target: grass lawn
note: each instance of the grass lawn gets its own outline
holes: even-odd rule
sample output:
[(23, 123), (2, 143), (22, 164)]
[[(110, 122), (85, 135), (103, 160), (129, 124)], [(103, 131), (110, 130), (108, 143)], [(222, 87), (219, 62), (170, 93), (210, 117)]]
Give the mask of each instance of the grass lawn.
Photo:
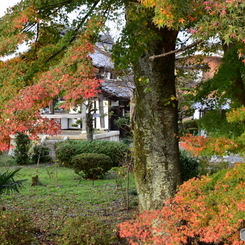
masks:
[[(4, 195), (0, 196), (0, 205), (7, 210), (1, 213), (14, 211), (23, 212), (29, 215), (39, 231), (36, 235), (39, 243), (36, 244), (56, 244), (55, 239), (68, 219), (74, 218), (80, 216), (93, 216), (105, 222), (108, 227), (116, 236), (117, 224), (134, 216), (137, 212), (137, 199), (133, 177), (130, 175), (129, 190), (126, 192), (126, 180), (122, 178), (122, 184), (119, 180), (116, 173), (110, 173), (104, 180), (89, 180), (79, 179), (79, 176), (75, 174), (73, 170), (63, 167), (56, 167), (53, 165), (41, 164), (38, 166), (34, 165), (26, 166), (21, 166), (22, 169), (16, 175), (15, 180), (21, 179), (26, 179), (24, 186), (19, 193), (12, 193), (8, 195)], [(9, 157), (2, 155), (0, 157), (0, 172), (2, 173), (8, 170), (12, 170), (18, 167), (13, 163)], [(45, 186), (31, 186), (32, 181), (32, 177), (38, 175), (40, 180)], [(127, 195), (129, 198), (129, 210), (127, 207)], [(122, 244), (119, 240), (115, 244)]]

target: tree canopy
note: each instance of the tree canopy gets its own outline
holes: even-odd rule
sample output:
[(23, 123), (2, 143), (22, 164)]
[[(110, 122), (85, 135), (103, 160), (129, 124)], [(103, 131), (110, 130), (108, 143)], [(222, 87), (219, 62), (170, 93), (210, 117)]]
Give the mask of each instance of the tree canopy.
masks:
[[(95, 96), (98, 92), (98, 88), (101, 81), (94, 78), (95, 72), (89, 54), (93, 53), (96, 39), (94, 36), (100, 29), (101, 24), (93, 14), (99, 2), (94, 2), (93, 5), (85, 10), (80, 10), (80, 14), (73, 22), (69, 21), (68, 14), (87, 2), (73, 1), (37, 1), (22, 1), (13, 7), (8, 9), (6, 15), (1, 18), (0, 53), (2, 57), (14, 54), (14, 57), (0, 62), (1, 78), (0, 76), (1, 106), (0, 124), (1, 130), (1, 149), (8, 149), (9, 135), (13, 135), (17, 132), (25, 132), (33, 136), (40, 133), (56, 134), (59, 130), (59, 126), (56, 121), (43, 118), (40, 114), (39, 110), (47, 106), (51, 100), (61, 95), (66, 101), (65, 107), (73, 106), (80, 101)], [(16, 53), (19, 45), (24, 43), (27, 47), (25, 52)]]

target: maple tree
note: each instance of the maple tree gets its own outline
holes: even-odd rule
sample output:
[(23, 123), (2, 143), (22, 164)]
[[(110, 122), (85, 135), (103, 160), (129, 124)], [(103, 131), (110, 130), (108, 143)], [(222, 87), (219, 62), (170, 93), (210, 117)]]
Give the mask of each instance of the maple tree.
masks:
[[(0, 150), (5, 150), (9, 148), (9, 140), (11, 135), (15, 135), (18, 132), (26, 133), (33, 137), (37, 136), (37, 134), (45, 133), (51, 135), (56, 134), (61, 130), (58, 121), (45, 118), (40, 115), (40, 109), (45, 107), (54, 99), (61, 95), (65, 100), (64, 108), (69, 108), (79, 103), (83, 100), (97, 96), (99, 86), (102, 81), (94, 78), (95, 72), (89, 54), (94, 52), (94, 47), (89, 27), (96, 24), (90, 19), (84, 19), (83, 24), (88, 27), (88, 31), (73, 33), (72, 26), (62, 34), (66, 27), (65, 24), (56, 23), (51, 21), (51, 15), (57, 16), (62, 15), (62, 11), (57, 9), (57, 13), (49, 13), (52, 9), (61, 8), (58, 2), (56, 7), (49, 3), (48, 7), (42, 2), (35, 6), (31, 1), (26, 1), (20, 3), (9, 10), (2, 19), (1, 32), (1, 42), (0, 53), (3, 57), (16, 51), (18, 45), (24, 42), (28, 46), (28, 50), (14, 57), (0, 63), (1, 77), (1, 99), (1, 113), (0, 122), (1, 132), (0, 136), (1, 142)], [(47, 7), (47, 11), (45, 14), (41, 11)], [(73, 10), (76, 6), (71, 6)]]
[[(244, 22), (243, 13), (244, 3), (236, 0), (225, 3), (219, 0), (205, 1), (169, 1), (141, 0), (142, 5), (147, 8), (142, 10), (139, 6), (135, 6), (128, 10), (128, 32), (133, 29), (135, 34), (129, 41), (137, 45), (131, 45), (126, 56), (134, 64), (136, 92), (136, 114), (134, 130), (135, 148), (135, 175), (140, 198), (140, 203), (142, 210), (156, 209), (163, 205), (162, 200), (174, 195), (177, 185), (181, 182), (178, 178), (178, 149), (175, 148), (177, 132), (173, 130), (176, 126), (176, 110), (178, 102), (172, 98), (176, 98), (175, 83), (173, 76), (174, 65), (172, 66), (175, 53), (182, 52), (182, 56), (191, 55), (190, 51), (201, 51), (204, 55), (216, 52), (223, 46), (224, 56), (228, 55), (232, 50), (232, 46), (236, 46), (237, 54), (233, 57), (239, 64), (243, 66), (244, 38), (244, 31), (240, 28)], [(220, 135), (220, 141), (216, 138), (210, 139), (209, 152), (217, 151), (221, 153), (232, 148), (236, 148), (237, 143)], [(179, 30), (188, 32), (193, 43), (189, 44), (182, 43), (183, 47), (175, 49), (177, 33)], [(239, 76), (239, 68), (234, 79), (234, 85), (238, 88), (237, 84), (241, 84), (242, 75)], [(146, 21), (145, 15), (152, 17), (155, 26)], [(138, 15), (130, 18), (130, 10), (134, 13), (138, 10)], [(137, 24), (134, 21), (142, 24), (137, 32)], [(139, 51), (141, 56), (132, 56), (131, 54), (137, 54)], [(141, 30), (144, 22), (146, 31)], [(136, 52), (132, 47), (137, 47)], [(157, 41), (161, 41), (162, 47)], [(161, 192), (163, 189), (167, 191)]]
[[(8, 148), (9, 136), (19, 131), (33, 135), (44, 132), (51, 134), (57, 132), (58, 128), (56, 122), (47, 120), (39, 115), (38, 109), (48, 104), (50, 100), (61, 94), (66, 100), (68, 105), (94, 95), (93, 90), (100, 83), (92, 78), (93, 70), (88, 55), (92, 48), (89, 43), (95, 43), (99, 33), (103, 27), (106, 19), (114, 19), (118, 18), (117, 8), (125, 8), (128, 20), (121, 36), (117, 43), (114, 56), (119, 67), (126, 64), (123, 68), (133, 67), (138, 95), (136, 101), (136, 120), (134, 124), (135, 142), (136, 182), (145, 179), (144, 190), (139, 190), (140, 196), (141, 209), (149, 209), (156, 208), (162, 204), (161, 200), (173, 195), (180, 182), (177, 129), (177, 102), (175, 94), (174, 75), (174, 55), (154, 61), (147, 58), (144, 66), (141, 59), (150, 50), (151, 55), (159, 53), (165, 48), (168, 52), (174, 49), (178, 31), (170, 30), (166, 27), (159, 29), (151, 22), (155, 12), (134, 1), (109, 1), (46, 0), (38, 1), (24, 0), (9, 10), (1, 20), (0, 31), (0, 56), (9, 55), (16, 51), (19, 44), (24, 43), (29, 47), (27, 51), (10, 60), (1, 62), (1, 82), (1, 125), (1, 143), (5, 143), (3, 149)], [(163, 166), (161, 170), (163, 176), (149, 176), (150, 172), (141, 172), (141, 168), (148, 164), (156, 166)], [(68, 14), (75, 10), (79, 12), (71, 23)], [(170, 65), (162, 69), (162, 62)], [(156, 122), (152, 128), (150, 120)], [(160, 108), (155, 111), (149, 108)], [(89, 93), (87, 85), (92, 89)], [(160, 190), (166, 189), (166, 194)], [(163, 126), (162, 121), (168, 122)], [(154, 179), (155, 185), (150, 181)], [(139, 15), (134, 15), (136, 10)], [(142, 125), (141, 120), (146, 120)], [(77, 82), (82, 79), (81, 84)], [(167, 147), (166, 152), (162, 150)]]

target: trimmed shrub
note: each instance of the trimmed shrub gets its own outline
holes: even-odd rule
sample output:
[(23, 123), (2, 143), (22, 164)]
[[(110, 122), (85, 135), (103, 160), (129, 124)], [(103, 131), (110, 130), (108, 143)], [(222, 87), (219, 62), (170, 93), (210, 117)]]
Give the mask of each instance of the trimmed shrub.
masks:
[(75, 140), (65, 140), (67, 141), (60, 142), (55, 144), (55, 151), (56, 157), (63, 165), (68, 167), (71, 166), (71, 161), (73, 156), (80, 154), (81, 154), (84, 149), (83, 149), (81, 141)]
[(34, 152), (33, 153), (32, 158), (31, 158), (34, 163), (37, 163), (39, 160), (39, 163), (46, 163), (51, 161), (52, 159), (49, 155), (49, 151), (50, 151), (48, 147), (40, 146), (35, 146), (33, 149)]
[(11, 245), (16, 244), (21, 245), (34, 244), (35, 238), (34, 234), (37, 230), (38, 229), (34, 228), (29, 216), (23, 213), (13, 212), (3, 211), (5, 212), (0, 212), (0, 244), (3, 245)]
[(90, 153), (83, 153), (78, 155), (77, 155), (72, 158), (72, 164), (71, 168), (74, 169), (76, 174), (82, 175), (83, 178), (88, 179), (96, 179), (103, 178), (106, 172), (108, 172), (112, 167), (112, 162), (110, 158), (104, 154)]
[(104, 154), (110, 157), (113, 163), (113, 167), (115, 167), (120, 166), (120, 165), (127, 155), (129, 151), (129, 146), (125, 144), (120, 142), (95, 140), (91, 142), (85, 141), (86, 140), (81, 141), (77, 140), (70, 140), (62, 142), (56, 145), (56, 149), (55, 150), (57, 159), (66, 166), (68, 166), (72, 165), (71, 162), (73, 156), (84, 153), (91, 153)]
[(61, 236), (58, 240), (58, 244), (69, 245), (76, 245), (74, 244), (83, 245), (106, 245), (111, 244), (111, 243), (115, 237), (113, 237), (113, 231), (109, 229), (108, 228), (102, 221), (100, 221), (94, 217), (86, 217), (88, 216), (82, 217), (83, 216), (71, 219), (70, 219), (66, 222), (65, 226), (61, 232)]
[(31, 141), (28, 136), (22, 133), (17, 133), (15, 140), (16, 146), (14, 150), (14, 159), (16, 163), (16, 164), (23, 165), (28, 165), (30, 162), (29, 150), (31, 146)]
[(181, 176), (183, 181), (186, 181), (194, 177), (197, 177), (199, 174), (199, 164), (197, 159), (190, 156), (187, 152), (183, 151), (181, 151), (180, 154), (180, 160)]

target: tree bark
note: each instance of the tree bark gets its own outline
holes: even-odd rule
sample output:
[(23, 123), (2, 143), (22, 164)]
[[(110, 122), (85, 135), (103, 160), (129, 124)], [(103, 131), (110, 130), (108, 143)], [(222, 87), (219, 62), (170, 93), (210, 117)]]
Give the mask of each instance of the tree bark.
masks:
[[(135, 99), (136, 103), (135, 108), (134, 135), (134, 170), (139, 200), (140, 211), (149, 210), (154, 210), (162, 208), (164, 200), (170, 198), (176, 193), (176, 189), (181, 183), (179, 160), (178, 133), (177, 120), (177, 104), (175, 86), (175, 77), (174, 73), (175, 67), (175, 55), (173, 54), (153, 60), (148, 57), (155, 55), (174, 50), (177, 36), (177, 31), (166, 29), (168, 28), (156, 28), (152, 24), (148, 24), (154, 32), (158, 34), (159, 38), (148, 43), (148, 50), (140, 58), (138, 64), (134, 67), (135, 77)], [(147, 85), (142, 84), (142, 77), (149, 79)]]

